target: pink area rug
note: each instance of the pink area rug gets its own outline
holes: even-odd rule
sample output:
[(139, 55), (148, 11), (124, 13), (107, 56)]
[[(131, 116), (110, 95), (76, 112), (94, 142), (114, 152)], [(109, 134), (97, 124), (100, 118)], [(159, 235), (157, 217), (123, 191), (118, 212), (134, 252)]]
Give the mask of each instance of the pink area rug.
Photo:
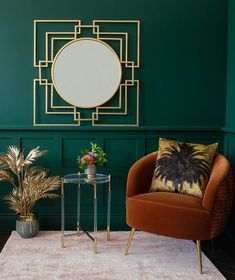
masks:
[(199, 274), (197, 261), (196, 246), (192, 241), (179, 240), (150, 234), (142, 232), (136, 232), (129, 251), (129, 255), (124, 256), (124, 250), (129, 233), (127, 232), (111, 232), (111, 240), (107, 242), (105, 232), (98, 233), (98, 252), (95, 256), (93, 253), (93, 245), (90, 239), (85, 235), (78, 237), (74, 236), (66, 237), (65, 242), (66, 248), (60, 248), (60, 232), (52, 231), (45, 231), (39, 233), (35, 238), (29, 239), (23, 239), (15, 232), (13, 232), (0, 255), (0, 280), (55, 280), (59, 279), (74, 280), (98, 279), (107, 280), (149, 280), (154, 279), (165, 280), (178, 279), (176, 280), (210, 279), (216, 280), (225, 279), (222, 275), (203, 253), (203, 275)]

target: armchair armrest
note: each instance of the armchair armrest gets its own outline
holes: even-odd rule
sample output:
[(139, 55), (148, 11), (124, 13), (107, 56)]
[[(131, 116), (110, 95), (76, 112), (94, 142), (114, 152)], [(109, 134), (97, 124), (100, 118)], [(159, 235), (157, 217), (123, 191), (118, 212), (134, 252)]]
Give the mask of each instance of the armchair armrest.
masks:
[[(214, 159), (210, 177), (206, 187), (202, 203), (202, 206), (208, 210), (210, 212), (212, 212), (217, 199), (224, 199), (222, 198), (217, 197), (220, 193), (219, 191), (220, 187), (224, 186), (224, 184), (228, 184), (225, 182), (227, 181), (229, 176), (228, 175), (232, 176), (232, 174), (229, 174), (230, 170), (230, 165), (227, 159), (223, 156), (219, 154), (217, 154)], [(228, 185), (227, 191), (227, 195), (231, 195), (230, 191), (233, 187), (232, 185), (230, 189)]]
[(149, 190), (153, 175), (155, 166), (156, 164), (157, 152), (156, 152), (149, 154), (140, 159), (133, 164), (129, 171), (127, 181), (126, 196), (129, 197), (139, 194), (148, 192)]

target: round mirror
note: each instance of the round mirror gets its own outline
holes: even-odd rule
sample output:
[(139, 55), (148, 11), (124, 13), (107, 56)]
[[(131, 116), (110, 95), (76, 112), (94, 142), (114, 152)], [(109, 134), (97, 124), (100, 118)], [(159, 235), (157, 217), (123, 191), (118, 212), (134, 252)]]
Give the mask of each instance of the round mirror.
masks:
[(56, 55), (52, 65), (52, 80), (55, 88), (59, 95), (67, 102), (75, 106), (82, 108), (91, 108), (99, 106), (105, 103), (113, 97), (119, 86), (121, 81), (122, 71), (121, 64), (119, 58), (113, 49), (107, 44), (100, 40), (92, 38), (79, 38), (81, 39), (76, 39), (63, 46)]

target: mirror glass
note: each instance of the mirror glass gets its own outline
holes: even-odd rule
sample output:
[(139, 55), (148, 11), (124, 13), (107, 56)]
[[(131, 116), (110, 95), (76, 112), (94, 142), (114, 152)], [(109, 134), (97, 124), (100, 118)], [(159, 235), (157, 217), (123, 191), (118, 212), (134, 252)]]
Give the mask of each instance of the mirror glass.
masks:
[(107, 44), (100, 40), (92, 38), (79, 38), (81, 39), (76, 39), (68, 43), (61, 48), (56, 55), (52, 67), (52, 80), (55, 88), (59, 95), (68, 103), (81, 108), (91, 108), (99, 106), (105, 103), (113, 97), (119, 87), (121, 81), (122, 71), (121, 64), (119, 58), (113, 49)]

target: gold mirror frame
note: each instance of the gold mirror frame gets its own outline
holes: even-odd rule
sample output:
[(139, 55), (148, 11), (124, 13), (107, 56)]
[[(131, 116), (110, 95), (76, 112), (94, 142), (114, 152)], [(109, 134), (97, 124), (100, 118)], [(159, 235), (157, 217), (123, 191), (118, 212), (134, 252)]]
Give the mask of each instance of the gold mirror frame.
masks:
[(107, 102), (113, 97), (120, 85), (122, 74), (122, 69), (120, 61), (116, 53), (109, 45), (98, 39), (84, 37), (86, 38), (79, 38), (69, 42), (58, 51), (54, 59), (51, 70), (52, 81), (58, 94), (68, 103), (79, 108), (92, 108), (100, 106)]
[[(80, 20), (34, 20), (34, 67), (38, 69), (38, 76), (34, 80), (33, 126), (81, 126), (86, 122), (90, 122), (92, 126), (139, 126), (139, 80), (135, 79), (135, 69), (140, 67), (140, 22), (137, 20), (94, 20), (91, 25), (83, 25)], [(54, 60), (57, 53), (55, 46), (58, 42), (63, 42), (64, 45), (72, 41), (83, 38), (88, 36), (83, 36), (83, 30), (90, 30), (92, 33), (91, 37), (109, 45), (113, 43), (118, 44), (118, 50), (114, 49), (124, 70), (129, 73), (127, 77), (121, 79), (120, 84), (117, 91), (114, 95), (114, 101), (110, 104), (108, 102), (94, 108), (88, 117), (84, 115), (82, 110), (78, 107), (67, 103), (57, 104), (59, 96), (55, 88), (52, 78), (45, 76), (45, 72), (51, 69)], [(68, 24), (74, 28), (69, 31), (58, 31), (58, 28), (54, 28), (55, 25), (62, 25)], [(65, 115), (70, 116), (71, 122), (61, 122), (61, 121)], [(130, 44), (135, 50), (135, 57), (130, 55)], [(39, 45), (45, 47), (41, 54), (39, 51)], [(128, 103), (133, 107), (129, 108)], [(44, 31), (47, 27), (49, 31)], [(128, 31), (123, 31), (124, 27)], [(43, 100), (44, 98), (44, 105), (42, 108)], [(58, 117), (58, 121), (54, 120)], [(111, 119), (115, 120), (111, 123)]]

